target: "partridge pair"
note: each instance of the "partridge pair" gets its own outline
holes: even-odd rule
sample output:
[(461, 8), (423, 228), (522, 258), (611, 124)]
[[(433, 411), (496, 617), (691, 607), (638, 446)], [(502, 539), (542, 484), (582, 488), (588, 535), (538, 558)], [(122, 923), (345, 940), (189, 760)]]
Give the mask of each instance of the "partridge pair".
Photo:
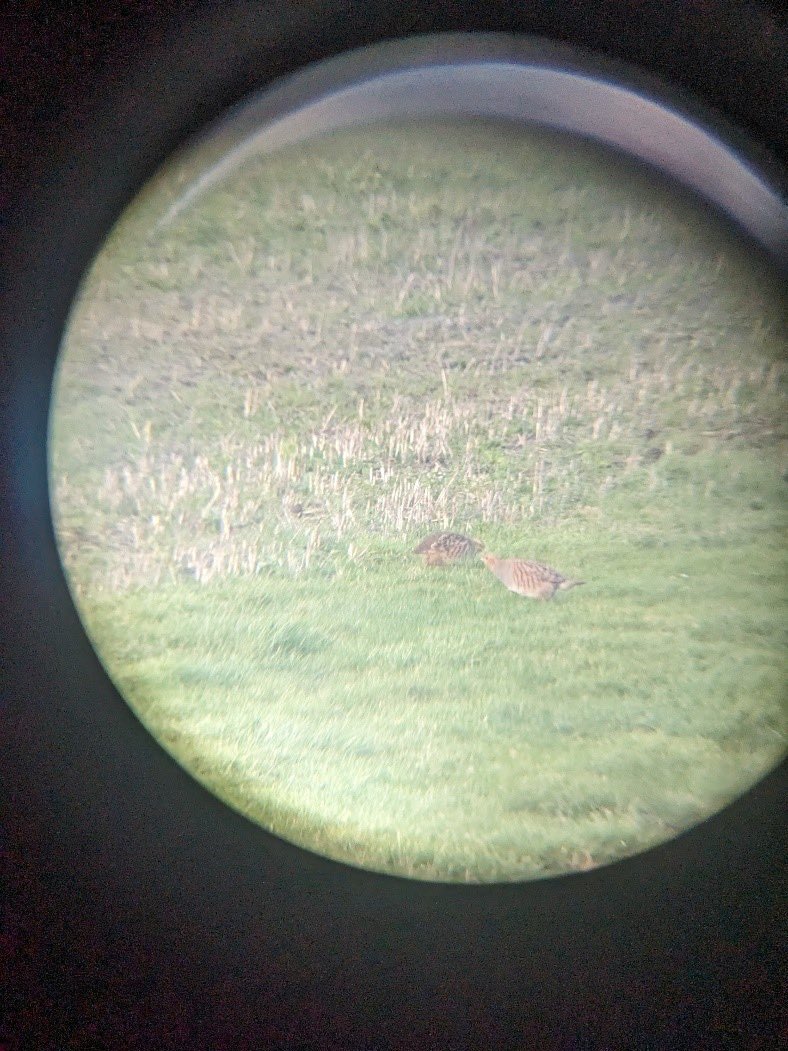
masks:
[[(556, 591), (569, 589), (585, 582), (569, 579), (550, 567), (536, 561), (516, 559), (501, 559), (491, 554), (482, 554), (482, 559), (489, 570), (510, 590), (519, 595), (546, 600), (552, 598)], [(480, 542), (456, 533), (433, 533), (417, 546), (415, 553), (423, 556), (426, 565), (433, 566), (445, 565), (475, 556), (484, 547)]]

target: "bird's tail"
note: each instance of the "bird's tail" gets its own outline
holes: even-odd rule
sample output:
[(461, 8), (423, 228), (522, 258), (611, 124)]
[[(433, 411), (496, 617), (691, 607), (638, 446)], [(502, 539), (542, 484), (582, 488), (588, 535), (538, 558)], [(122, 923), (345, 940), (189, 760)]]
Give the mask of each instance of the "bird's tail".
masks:
[(583, 585), (587, 582), (580, 580), (563, 580), (559, 586), (559, 590), (567, 590), (573, 587)]

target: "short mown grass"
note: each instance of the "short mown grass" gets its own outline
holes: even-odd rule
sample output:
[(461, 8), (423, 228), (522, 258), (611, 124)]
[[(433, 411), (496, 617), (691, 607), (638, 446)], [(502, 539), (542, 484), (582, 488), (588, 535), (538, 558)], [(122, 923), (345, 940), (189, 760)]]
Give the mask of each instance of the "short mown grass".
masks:
[[(366, 567), (337, 580), (309, 575), (158, 588), (92, 604), (91, 624), (100, 652), (111, 655), (115, 677), (145, 722), (177, 757), (242, 810), (297, 842), (358, 864), (432, 878), (491, 880), (552, 873), (629, 853), (694, 823), (752, 781), (782, 750), (783, 715), (779, 703), (785, 655), (774, 635), (774, 612), (784, 607), (781, 574), (775, 569), (765, 581), (757, 542), (734, 589), (719, 575), (728, 547), (662, 550), (657, 558), (612, 538), (603, 553), (588, 535), (570, 545), (590, 583), (550, 604), (529, 603), (505, 591), (480, 563), (430, 573), (400, 560)], [(757, 589), (763, 600), (755, 613), (747, 599)]]
[[(460, 124), (349, 132), (254, 162), (160, 229), (174, 179), (168, 174), (132, 210), (95, 264), (66, 338), (52, 415), (51, 478), (60, 550), (86, 626), (113, 679), (152, 732), (195, 776), (260, 824), (302, 845), (355, 864), (422, 878), (477, 882), (528, 878), (593, 867), (665, 839), (724, 805), (776, 763), (785, 747), (785, 344), (779, 295), (766, 270), (708, 215), (602, 154), (546, 135)], [(546, 604), (511, 595), (478, 561), (441, 570), (424, 569), (410, 551), (425, 532), (444, 527), (467, 531), (497, 554), (539, 558), (588, 583)]]

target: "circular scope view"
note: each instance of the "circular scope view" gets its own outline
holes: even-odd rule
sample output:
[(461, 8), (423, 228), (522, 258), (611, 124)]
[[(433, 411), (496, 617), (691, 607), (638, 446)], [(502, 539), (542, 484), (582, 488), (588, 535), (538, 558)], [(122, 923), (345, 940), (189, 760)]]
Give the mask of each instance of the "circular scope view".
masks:
[(341, 131), (245, 160), (187, 200), (176, 163), (133, 204), (89, 272), (65, 337), (51, 414), (51, 489), (60, 552), (83, 622), (106, 669), (145, 726), (184, 768), (234, 808), (287, 841), (363, 868), (429, 880), (469, 882), (515, 881), (591, 869), (665, 841), (720, 809), (774, 766), (785, 751), (786, 495), (786, 342), (778, 284), (721, 220), (613, 153), (549, 133), (485, 121), (381, 124)]

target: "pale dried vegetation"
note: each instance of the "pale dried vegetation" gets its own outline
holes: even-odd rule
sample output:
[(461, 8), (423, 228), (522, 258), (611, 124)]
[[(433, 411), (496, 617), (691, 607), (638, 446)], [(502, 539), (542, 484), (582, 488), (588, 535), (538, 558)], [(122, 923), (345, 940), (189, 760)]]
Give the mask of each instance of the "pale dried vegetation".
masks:
[[(772, 444), (785, 405), (778, 388), (784, 369), (763, 346), (775, 346), (774, 321), (717, 248), (713, 258), (663, 204), (616, 186), (603, 162), (545, 143), (504, 139), (496, 131), (463, 129), (458, 140), (407, 128), (359, 153), (353, 136), (244, 171), (162, 232), (144, 217), (166, 214), (172, 200), (143, 202), (100, 255), (71, 324), (53, 420), (53, 502), (63, 558), (76, 588), (124, 589), (189, 578), (199, 581), (269, 573), (340, 572), (372, 560), (403, 557), (423, 533), (446, 528), (484, 537), (486, 528), (561, 523), (592, 507), (638, 472), (642, 492), (663, 486), (674, 449), (681, 456), (742, 445)], [(522, 194), (523, 164), (529, 172), (529, 194)]]
[[(310, 432), (297, 436), (278, 429), (252, 444), (238, 438), (222, 438), (207, 451), (174, 452), (158, 445), (149, 421), (136, 429), (143, 448), (121, 466), (106, 469), (86, 526), (75, 525), (82, 507), (65, 474), (56, 479), (55, 503), (64, 558), (76, 585), (117, 590), (190, 576), (201, 582), (220, 577), (314, 570), (340, 574), (349, 561), (406, 555), (408, 540), (428, 529), (463, 527), (472, 531), (489, 524), (517, 525), (533, 519), (558, 521), (620, 484), (634, 471), (641, 471), (646, 489), (660, 487), (665, 455), (674, 448), (653, 408), (676, 400), (682, 404), (682, 433), (692, 434), (696, 452), (741, 434), (740, 400), (743, 389), (777, 392), (784, 369), (778, 364), (715, 371), (667, 361), (658, 374), (633, 367), (627, 381), (606, 386), (593, 379), (579, 395), (563, 389), (543, 395), (523, 389), (505, 401), (480, 402), (446, 395), (418, 405), (396, 395), (389, 411), (371, 419), (360, 400), (354, 418), (339, 420), (334, 409)], [(254, 416), (256, 394), (250, 387), (238, 412)], [(747, 440), (757, 439), (758, 419), (748, 420)], [(775, 421), (765, 418), (761, 425), (770, 433)]]

